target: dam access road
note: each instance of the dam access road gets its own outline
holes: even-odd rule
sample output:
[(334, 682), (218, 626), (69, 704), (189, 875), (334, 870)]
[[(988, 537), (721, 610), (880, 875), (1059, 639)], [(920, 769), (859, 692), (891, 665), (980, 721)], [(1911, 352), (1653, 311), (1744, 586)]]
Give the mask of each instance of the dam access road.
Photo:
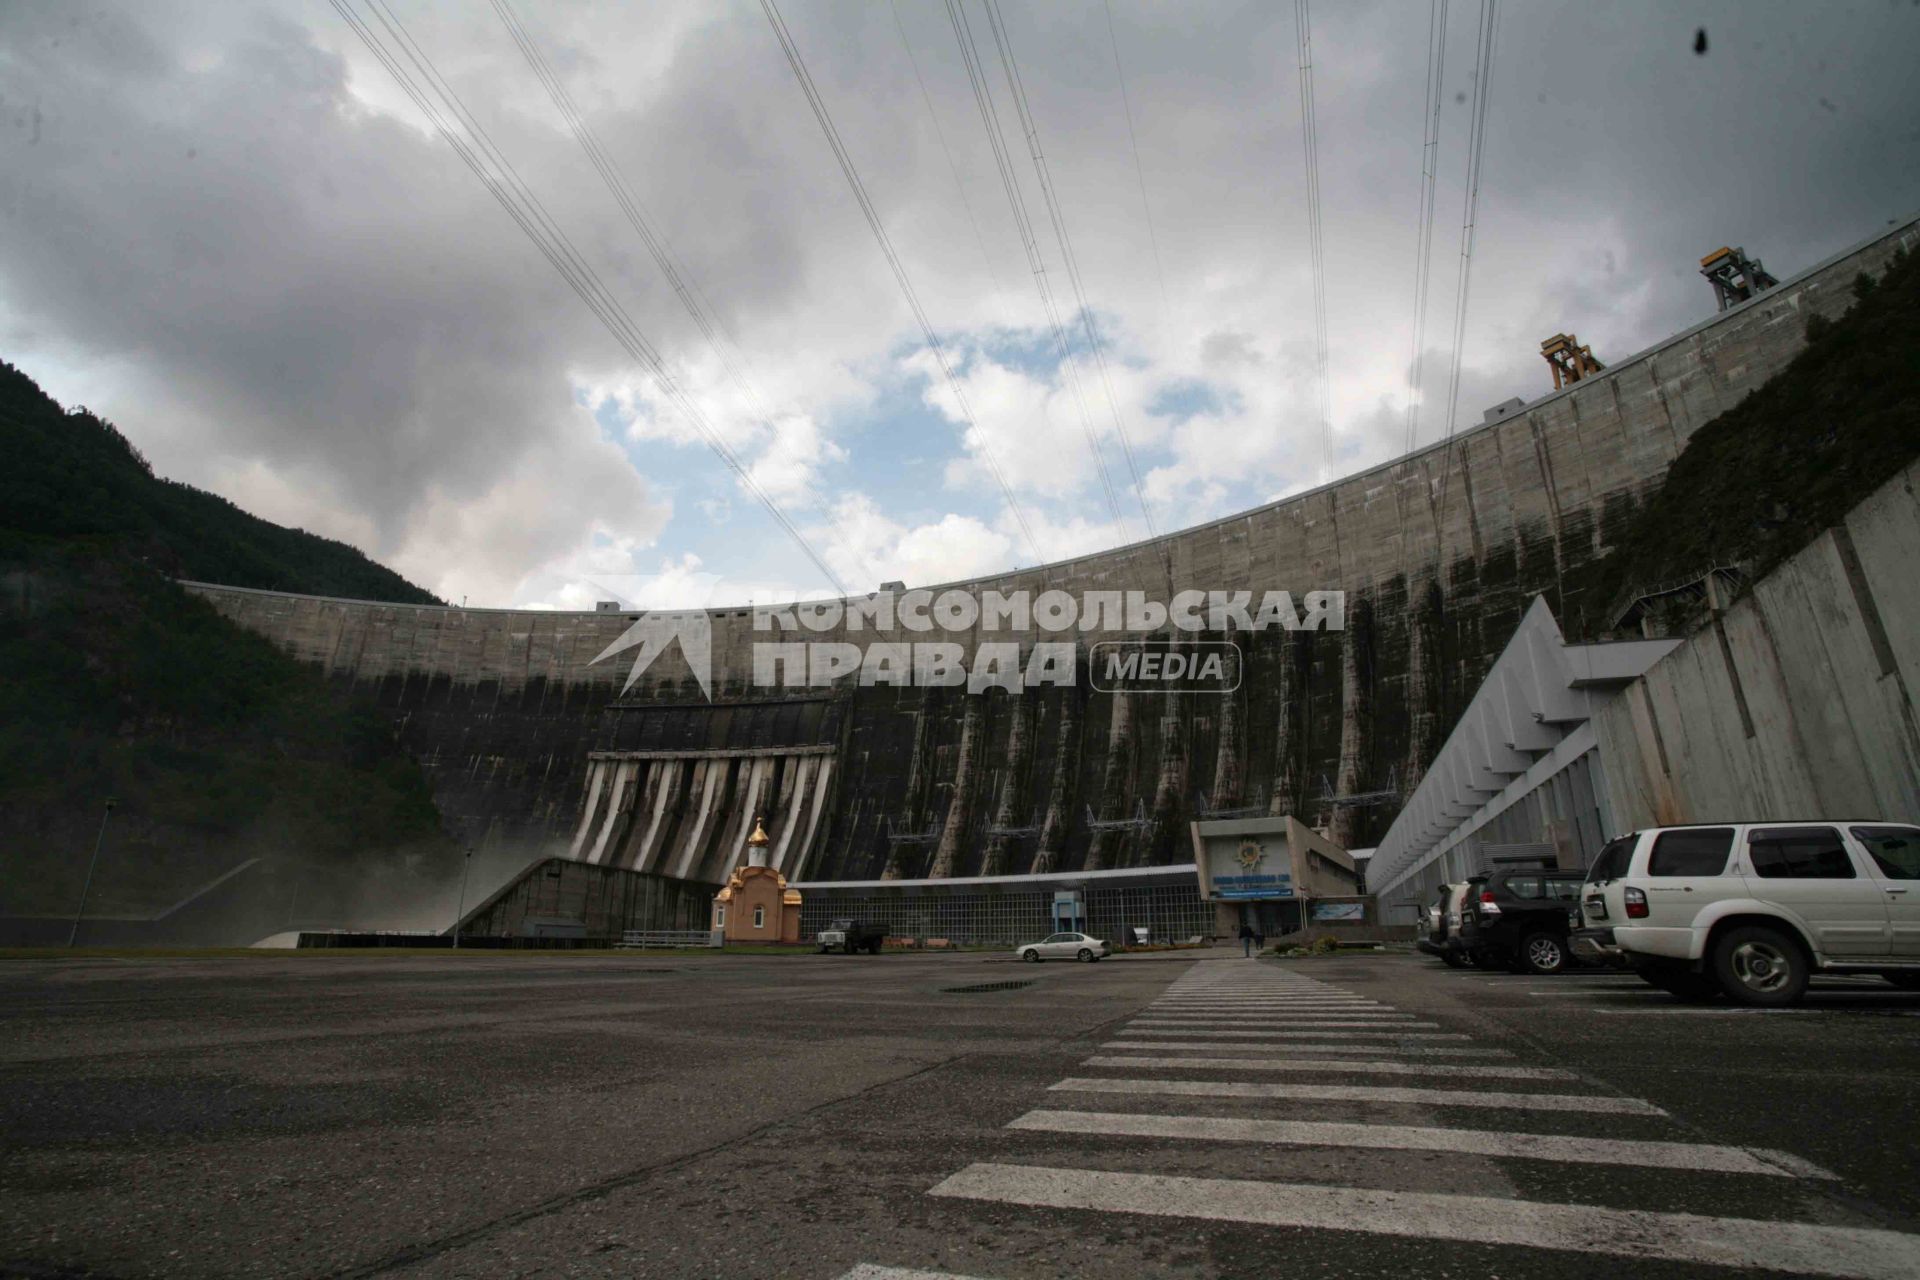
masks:
[(1920, 1275), (1920, 1145), (1912, 1141), (1920, 1056), (1920, 998), (1872, 980), (1818, 981), (1804, 1008), (1775, 1014), (1680, 1004), (1623, 974), (1536, 979), (1456, 971), (1404, 954), (1256, 962), (1222, 949), (1030, 966), (999, 956), (748, 956), (503, 954), (33, 959), (0, 961), (0, 1274), (38, 1277), (620, 1276), (625, 1277), (1091, 1277), (1725, 1275)]

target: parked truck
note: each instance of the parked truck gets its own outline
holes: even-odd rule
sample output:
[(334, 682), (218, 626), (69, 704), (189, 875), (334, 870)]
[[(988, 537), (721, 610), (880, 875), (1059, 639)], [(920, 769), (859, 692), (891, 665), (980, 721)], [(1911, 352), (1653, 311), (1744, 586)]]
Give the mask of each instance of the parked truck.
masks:
[(883, 923), (860, 922), (849, 919), (838, 919), (830, 922), (827, 928), (820, 931), (816, 939), (821, 953), (839, 950), (847, 954), (855, 954), (863, 950), (875, 955), (879, 954), (889, 931)]

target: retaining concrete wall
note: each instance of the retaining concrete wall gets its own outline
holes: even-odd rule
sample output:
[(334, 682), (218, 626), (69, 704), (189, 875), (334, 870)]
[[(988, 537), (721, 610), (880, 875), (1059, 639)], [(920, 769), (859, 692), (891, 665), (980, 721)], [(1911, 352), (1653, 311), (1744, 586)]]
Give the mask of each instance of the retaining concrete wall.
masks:
[[(343, 681), (373, 687), (433, 781), (437, 803), (464, 838), (563, 852), (588, 801), (589, 751), (833, 746), (834, 797), (807, 872), (822, 879), (1142, 865), (1180, 860), (1198, 792), (1332, 823), (1339, 844), (1372, 844), (1395, 807), (1321, 809), (1318, 798), (1328, 784), (1347, 794), (1397, 785), (1409, 793), (1534, 594), (1544, 593), (1569, 632), (1585, 631), (1608, 602), (1590, 599), (1596, 563), (1693, 431), (1760, 385), (1802, 348), (1807, 318), (1843, 312), (1856, 274), (1878, 274), (1895, 249), (1920, 243), (1920, 224), (1908, 223), (1496, 424), (1286, 501), (1114, 551), (956, 585), (971, 590), (1141, 591), (1164, 603), (1173, 590), (1346, 590), (1347, 631), (1245, 636), (1245, 679), (1236, 697), (1116, 698), (1079, 687), (1045, 690), (1019, 715), (1000, 691), (840, 688), (775, 699), (751, 685), (754, 626), (747, 608), (712, 610), (714, 705), (706, 703), (676, 645), (621, 699), (627, 660), (591, 661), (629, 625), (627, 616), (404, 606), (189, 585), (224, 614)], [(1146, 828), (1094, 837), (1083, 817), (1120, 818), (1150, 806)], [(835, 631), (791, 639), (926, 640), (926, 634)], [(1019, 839), (989, 833), (1010, 815), (1042, 829)], [(939, 827), (938, 841), (903, 844), (887, 834)]]
[(1912, 696), (1920, 681), (1920, 463), (1857, 505), (1844, 521), (1756, 584), (1753, 590), (1610, 702), (1595, 721), (1614, 819), (1621, 831), (1657, 823), (1862, 817), (1920, 821), (1920, 733)]

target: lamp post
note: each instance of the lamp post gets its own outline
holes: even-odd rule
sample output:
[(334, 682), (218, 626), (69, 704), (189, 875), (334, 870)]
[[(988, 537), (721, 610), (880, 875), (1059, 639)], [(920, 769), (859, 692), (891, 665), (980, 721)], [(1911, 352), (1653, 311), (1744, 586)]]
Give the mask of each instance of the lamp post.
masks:
[(460, 930), (464, 915), (464, 902), (472, 854), (472, 848), (467, 847), (464, 854), (462, 879), (459, 900), (459, 907), (453, 929), (453, 947), (458, 950), (460, 943)]
[(68, 947), (72, 948), (76, 943), (86, 904), (108, 821), (117, 802), (112, 798), (105, 799), (102, 820), (83, 886), (83, 890), (70, 933)]

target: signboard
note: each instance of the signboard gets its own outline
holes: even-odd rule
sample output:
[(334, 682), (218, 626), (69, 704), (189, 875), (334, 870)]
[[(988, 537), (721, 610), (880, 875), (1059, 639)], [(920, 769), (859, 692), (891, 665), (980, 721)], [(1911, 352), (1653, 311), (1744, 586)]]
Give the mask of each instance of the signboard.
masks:
[(1295, 897), (1292, 862), (1283, 819), (1266, 818), (1195, 824), (1196, 850), (1206, 898), (1235, 901), (1287, 899)]
[(1264, 875), (1215, 875), (1212, 880), (1212, 897), (1233, 900), (1279, 898), (1290, 898), (1294, 894), (1290, 875), (1268, 874)]
[(1311, 914), (1313, 921), (1326, 922), (1365, 922), (1365, 902), (1316, 902), (1312, 904)]

